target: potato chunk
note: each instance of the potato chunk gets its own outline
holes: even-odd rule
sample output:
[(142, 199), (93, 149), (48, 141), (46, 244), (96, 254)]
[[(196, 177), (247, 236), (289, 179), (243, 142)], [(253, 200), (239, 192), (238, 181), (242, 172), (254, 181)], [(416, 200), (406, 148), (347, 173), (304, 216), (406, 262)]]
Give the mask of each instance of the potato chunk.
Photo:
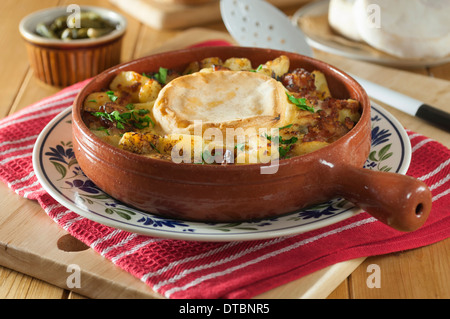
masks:
[(84, 110), (90, 112), (95, 112), (99, 111), (100, 106), (101, 106), (109, 102), (111, 102), (110, 98), (106, 92), (95, 92), (88, 95), (84, 102)]
[(252, 65), (250, 60), (246, 58), (229, 58), (224, 62), (223, 66), (228, 68), (233, 71), (248, 71), (252, 69)]
[(314, 77), (314, 83), (316, 88), (317, 94), (320, 99), (323, 99), (331, 97), (327, 81), (325, 76), (322, 72), (318, 71), (313, 71), (312, 74)]
[(276, 78), (283, 76), (283, 75), (289, 71), (290, 63), (290, 59), (286, 56), (283, 55), (271, 61), (268, 61), (264, 64), (262, 66), (258, 72), (264, 73), (267, 74), (269, 70), (271, 74), (271, 75)]
[(157, 81), (144, 76), (136, 72), (132, 71), (125, 71), (118, 74), (113, 80), (110, 85), (110, 89), (116, 91), (123, 91), (127, 92), (132, 95), (132, 103), (148, 102), (152, 99), (154, 100), (161, 89), (161, 85)]
[(145, 134), (134, 132), (125, 132), (119, 142), (119, 147), (123, 149), (134, 153), (141, 154), (148, 154), (155, 151), (159, 152), (157, 148), (159, 144), (161, 137), (157, 135), (149, 133)]
[(162, 88), (160, 83), (157, 81), (152, 79), (148, 79), (150, 80), (141, 85), (140, 90), (138, 95), (139, 97), (139, 102), (143, 103), (148, 102), (154, 102), (158, 96), (158, 95)]

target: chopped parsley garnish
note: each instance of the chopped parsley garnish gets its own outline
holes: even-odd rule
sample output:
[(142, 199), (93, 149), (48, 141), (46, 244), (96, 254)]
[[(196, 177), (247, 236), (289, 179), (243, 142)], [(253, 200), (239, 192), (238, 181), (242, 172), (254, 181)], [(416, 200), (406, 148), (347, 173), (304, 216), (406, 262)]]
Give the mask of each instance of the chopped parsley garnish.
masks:
[(112, 102), (114, 102), (118, 99), (117, 95), (116, 97), (113, 91), (107, 91), (106, 93), (109, 98)]
[(260, 71), (263, 67), (263, 66), (261, 63), (256, 69), (252, 70), (249, 71), (253, 72), (257, 72)]
[(153, 74), (154, 75), (143, 73), (143, 76), (153, 79), (154, 79), (160, 83), (160, 84), (165, 85), (167, 81), (168, 70), (169, 69), (160, 67), (158, 72)]
[(99, 131), (103, 131), (108, 135), (110, 135), (109, 130), (106, 128), (102, 126), (100, 127), (98, 127), (97, 130)]
[(291, 138), (287, 140), (283, 140), (280, 136), (280, 144), (283, 144), (288, 145), (296, 143), (298, 140), (298, 138), (296, 137), (291, 137)]
[(289, 124), (285, 126), (279, 128), (279, 130), (289, 128), (293, 126), (293, 124)]
[[(101, 117), (112, 122), (116, 123), (116, 127), (119, 129), (125, 129), (125, 125), (132, 125), (138, 129), (142, 129), (150, 126), (150, 123), (154, 128), (155, 124), (149, 116), (145, 115), (151, 111), (144, 109), (135, 110), (133, 105), (133, 109), (130, 110), (130, 112), (120, 113), (119, 111), (115, 110), (110, 113), (104, 112), (93, 112), (92, 114), (97, 117)], [(131, 104), (128, 104), (127, 109), (129, 105)]]
[[(280, 135), (279, 137), (279, 152), (280, 158), (285, 158), (287, 154), (290, 150), (290, 145), (295, 144), (298, 140), (298, 138), (294, 136), (289, 139), (283, 139)], [(266, 134), (265, 136), (270, 142), (272, 139), (272, 137)], [(282, 145), (287, 145), (285, 146)]]
[(314, 108), (307, 105), (306, 102), (306, 98), (296, 98), (292, 95), (290, 95), (287, 91), (286, 94), (287, 95), (289, 100), (299, 108), (303, 110), (309, 111), (313, 113), (314, 113)]
[(239, 143), (237, 144), (236, 144), (234, 148), (236, 149), (240, 149), (238, 150), (243, 151), (245, 147), (245, 143)]
[(282, 159), (286, 157), (288, 152), (289, 152), (290, 148), (288, 146), (286, 147), (281, 147), (280, 145), (279, 150), (280, 159), (281, 157)]
[(152, 142), (149, 142), (151, 146), (157, 153), (161, 153)]
[(120, 112), (119, 112), (116, 110), (110, 113), (104, 112), (92, 112), (92, 116), (93, 115), (97, 117), (101, 117), (112, 122), (116, 122), (117, 124), (116, 126), (119, 128), (123, 128), (123, 124), (121, 123), (125, 123), (127, 122), (123, 119), (122, 118)]

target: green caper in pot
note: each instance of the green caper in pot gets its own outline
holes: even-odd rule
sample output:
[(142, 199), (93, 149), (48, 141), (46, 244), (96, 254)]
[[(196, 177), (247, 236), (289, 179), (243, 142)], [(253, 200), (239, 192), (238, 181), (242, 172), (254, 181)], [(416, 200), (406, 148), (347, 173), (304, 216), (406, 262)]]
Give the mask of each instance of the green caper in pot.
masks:
[(86, 28), (66, 28), (61, 35), (61, 39), (65, 40), (76, 39), (83, 39), (88, 38), (87, 31), (89, 30)]
[(90, 38), (97, 38), (107, 34), (114, 30), (112, 29), (114, 28), (111, 27), (107, 28), (91, 28), (87, 29), (87, 36)]
[[(105, 22), (100, 16), (96, 14), (94, 15), (87, 13), (81, 13), (79, 17), (76, 16), (76, 15), (67, 19), (67, 26), (70, 28), (80, 27), (85, 28), (101, 28), (105, 27)], [(79, 22), (78, 26), (77, 22)]]
[(47, 38), (69, 40), (92, 38), (98, 38), (111, 32), (116, 28), (107, 20), (102, 18), (98, 13), (88, 11), (90, 12), (82, 12), (78, 15), (68, 15), (56, 17), (50, 24), (40, 23), (36, 26), (36, 33)]
[(52, 31), (56, 32), (60, 32), (67, 28), (67, 22), (66, 24), (67, 18), (67, 16), (62, 16), (58, 17), (51, 23), (50, 28)]
[(43, 23), (38, 23), (36, 27), (36, 33), (37, 33), (42, 36), (48, 38), (54, 38), (54, 39), (58, 38), (54, 32), (45, 24)]

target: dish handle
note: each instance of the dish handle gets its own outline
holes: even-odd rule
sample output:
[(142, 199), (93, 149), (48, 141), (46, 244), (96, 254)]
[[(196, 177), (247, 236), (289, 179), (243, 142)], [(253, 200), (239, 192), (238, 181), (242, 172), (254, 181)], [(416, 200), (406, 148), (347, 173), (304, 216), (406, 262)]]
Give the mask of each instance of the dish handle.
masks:
[(335, 167), (336, 177), (335, 183), (337, 195), (341, 196), (352, 202), (371, 215), (387, 225), (395, 229), (406, 232), (413, 231), (421, 227), (427, 219), (431, 210), (432, 203), (431, 192), (425, 183), (412, 177), (396, 173), (376, 171), (346, 165), (340, 167)]

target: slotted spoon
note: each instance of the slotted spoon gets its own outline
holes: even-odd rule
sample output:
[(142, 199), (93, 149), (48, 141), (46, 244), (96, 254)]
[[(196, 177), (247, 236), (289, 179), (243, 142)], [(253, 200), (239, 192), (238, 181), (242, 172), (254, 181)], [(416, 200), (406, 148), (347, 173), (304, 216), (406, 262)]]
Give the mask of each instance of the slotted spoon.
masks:
[(312, 50), (306, 42), (305, 37), (300, 29), (295, 27), (285, 14), (265, 1), (257, 0), (221, 0), (220, 5), (222, 18), (228, 31), (239, 44), (243, 46), (276, 49), (287, 51), (300, 53), (308, 56), (312, 56)]

